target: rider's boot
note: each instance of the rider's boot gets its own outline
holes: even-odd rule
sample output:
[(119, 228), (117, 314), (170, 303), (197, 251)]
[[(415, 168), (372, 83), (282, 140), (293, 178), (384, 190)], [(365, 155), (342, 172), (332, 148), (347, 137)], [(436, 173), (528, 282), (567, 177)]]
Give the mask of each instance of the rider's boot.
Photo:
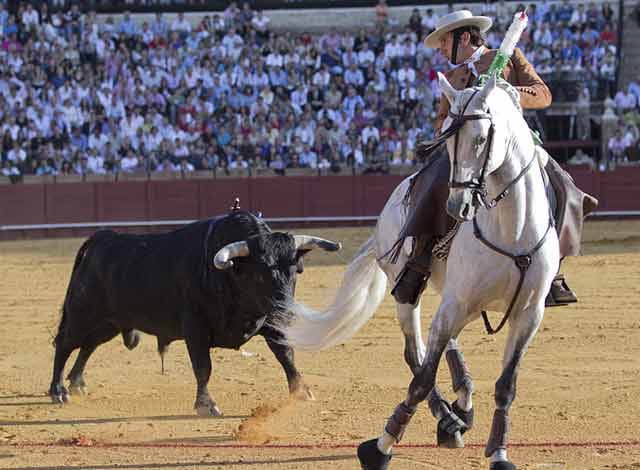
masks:
[(421, 250), (416, 249), (417, 253), (408, 261), (396, 280), (396, 283), (391, 292), (392, 295), (398, 303), (416, 305), (424, 290), (431, 273), (432, 250), (435, 242), (433, 240), (426, 243)]

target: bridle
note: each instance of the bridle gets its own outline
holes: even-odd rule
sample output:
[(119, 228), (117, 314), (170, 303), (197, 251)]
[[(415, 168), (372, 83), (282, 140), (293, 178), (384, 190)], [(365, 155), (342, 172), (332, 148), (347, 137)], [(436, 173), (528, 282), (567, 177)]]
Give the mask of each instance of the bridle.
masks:
[[(509, 194), (510, 189), (522, 178), (531, 167), (536, 157), (536, 151), (528, 163), (514, 179), (494, 198), (488, 203), (487, 199), (488, 195), (485, 182), (486, 172), (491, 155), (491, 148), (495, 126), (492, 115), (488, 113), (465, 114), (466, 109), (480, 89), (476, 89), (464, 106), (460, 114), (456, 114), (449, 111), (449, 116), (453, 119), (452, 123), (441, 136), (442, 140), (438, 139), (440, 143), (453, 135), (455, 137), (453, 165), (451, 178), (449, 184), (449, 188), (464, 188), (472, 191), (474, 205), (482, 205), (488, 210), (494, 207)], [(459, 131), (467, 121), (487, 119), (491, 122), (485, 149), (485, 159), (479, 176), (466, 181), (456, 181), (458, 162), (457, 154)], [(500, 254), (513, 260), (520, 273), (518, 285), (507, 310), (500, 323), (495, 329), (491, 326), (486, 311), (481, 312), (487, 333), (491, 335), (500, 331), (506, 323), (519, 296), (526, 274), (532, 262), (533, 255), (544, 245), (548, 234), (554, 225), (554, 219), (549, 205), (549, 223), (543, 236), (530, 251), (524, 254), (515, 255), (497, 246), (486, 239), (481, 232), (475, 217), (473, 219), (474, 236), (488, 248)]]
[[(473, 198), (473, 204), (477, 206), (482, 205), (488, 209), (495, 207), (498, 203), (508, 195), (510, 190), (526, 173), (531, 167), (535, 159), (535, 153), (529, 162), (515, 178), (494, 198), (491, 201), (487, 201), (488, 195), (485, 178), (486, 178), (486, 172), (490, 159), (495, 126), (492, 115), (486, 112), (482, 113), (464, 114), (470, 103), (480, 90), (476, 89), (464, 106), (461, 113), (457, 114), (449, 111), (448, 115), (454, 120), (444, 133), (443, 131), (443, 136), (446, 135), (445, 139), (453, 135), (455, 139), (454, 142), (454, 149), (452, 175), (449, 184), (449, 188), (461, 188), (468, 189), (472, 192)], [(485, 147), (485, 155), (483, 165), (479, 176), (466, 181), (455, 181), (458, 165), (458, 147), (459, 131), (467, 121), (478, 120), (483, 120), (486, 119), (490, 121), (490, 126)]]

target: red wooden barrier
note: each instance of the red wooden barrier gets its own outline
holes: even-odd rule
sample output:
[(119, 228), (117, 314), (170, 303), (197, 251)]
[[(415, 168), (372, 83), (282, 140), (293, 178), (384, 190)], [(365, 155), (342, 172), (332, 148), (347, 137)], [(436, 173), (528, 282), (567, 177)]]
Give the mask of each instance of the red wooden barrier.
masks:
[[(262, 212), (265, 217), (372, 216), (378, 215), (387, 198), (403, 177), (395, 175), (363, 175), (359, 176), (310, 176), (261, 178), (149, 181), (0, 185), (0, 226), (36, 224), (191, 219), (203, 218), (227, 212), (236, 197), (240, 198), (242, 208)], [(585, 167), (571, 167), (570, 171), (580, 187), (600, 198), (600, 210), (640, 210), (640, 167), (619, 168), (616, 172), (595, 173)], [(47, 230), (37, 234), (47, 236)]]

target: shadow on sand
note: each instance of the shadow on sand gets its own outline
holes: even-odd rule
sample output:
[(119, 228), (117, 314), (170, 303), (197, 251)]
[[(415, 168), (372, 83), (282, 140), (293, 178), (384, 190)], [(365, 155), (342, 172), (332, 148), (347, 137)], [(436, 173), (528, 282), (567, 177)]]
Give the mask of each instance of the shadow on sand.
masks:
[(220, 419), (244, 419), (249, 417), (249, 415), (224, 415), (220, 417), (213, 418), (209, 417), (201, 417), (194, 414), (190, 415), (171, 415), (149, 416), (117, 417), (112, 418), (62, 419), (40, 420), (26, 421), (12, 420), (0, 421), (0, 426), (44, 426), (67, 425), (101, 424), (127, 422), (162, 421), (170, 422), (171, 421), (190, 421)]
[(247, 459), (212, 461), (157, 463), (125, 464), (93, 465), (69, 466), (55, 466), (19, 467), (12, 467), (11, 470), (116, 470), (132, 470), (173, 469), (198, 468), (225, 468), (237, 466), (253, 466), (266, 465), (273, 466), (285, 464), (343, 461), (355, 459), (355, 454), (328, 456), (317, 456), (290, 458), (258, 459)]

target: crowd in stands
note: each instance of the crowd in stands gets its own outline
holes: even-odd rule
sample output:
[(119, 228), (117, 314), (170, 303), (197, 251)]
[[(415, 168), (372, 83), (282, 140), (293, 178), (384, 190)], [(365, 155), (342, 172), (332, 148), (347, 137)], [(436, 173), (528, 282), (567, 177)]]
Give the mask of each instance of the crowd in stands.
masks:
[[(607, 146), (608, 153), (599, 163), (599, 169), (602, 171), (614, 169), (619, 165), (638, 160), (638, 145), (640, 142), (640, 115), (638, 106), (640, 103), (640, 85), (634, 81), (617, 92), (610, 104), (611, 108), (610, 113), (617, 118), (617, 128), (613, 136), (608, 139)], [(591, 164), (595, 166), (595, 161)]]
[[(434, 137), (432, 124), (439, 95), (435, 72), (449, 68), (442, 56), (422, 45), (421, 38), (435, 27), (437, 18), (431, 9), (415, 10), (408, 25), (389, 29), (388, 8), (383, 0), (376, 8), (376, 24), (348, 35), (333, 29), (320, 36), (272, 32), (265, 14), (234, 2), (223, 12), (204, 16), (198, 25), (188, 22), (181, 12), (169, 22), (158, 12), (153, 21), (140, 23), (126, 12), (116, 22), (111, 16), (99, 22), (94, 11), (83, 12), (77, 2), (64, 9), (55, 8), (65, 2), (20, 3), (17, 12), (8, 11), (0, 1), (0, 145), (3, 175), (96, 174), (119, 172), (188, 172), (196, 170), (269, 169), (282, 175), (290, 168), (311, 168), (329, 172), (349, 166), (372, 172), (387, 172), (391, 166), (413, 167), (415, 142)], [(542, 3), (530, 8), (531, 25), (521, 43), (528, 57), (551, 82), (562, 83), (561, 74), (592, 76), (596, 87), (585, 87), (592, 97), (604, 88), (608, 94), (615, 67), (616, 37), (612, 30), (613, 15), (608, 6), (601, 8), (564, 1), (559, 8)], [(516, 9), (501, 2), (487, 5), (484, 13), (494, 17), (498, 25), (488, 36), (489, 45), (497, 47)]]
[[(554, 101), (575, 101), (586, 86), (588, 96), (602, 100), (616, 93), (617, 50), (618, 44), (616, 16), (608, 1), (598, 6), (594, 2), (586, 3), (577, 3), (563, 0), (560, 4), (542, 2), (530, 5), (528, 11), (530, 26), (523, 34), (520, 45), (528, 59), (552, 90)], [(512, 11), (502, 1), (496, 4), (489, 4), (487, 14), (493, 14), (499, 24), (488, 36), (491, 47), (499, 47), (505, 28), (510, 25)]]

